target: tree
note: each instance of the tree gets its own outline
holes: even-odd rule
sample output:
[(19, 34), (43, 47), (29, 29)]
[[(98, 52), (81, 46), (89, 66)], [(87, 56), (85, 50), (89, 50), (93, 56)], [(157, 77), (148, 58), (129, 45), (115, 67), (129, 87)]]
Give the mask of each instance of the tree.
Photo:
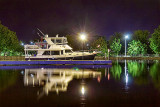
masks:
[(137, 30), (135, 31), (134, 32), (132, 38), (133, 36), (133, 40), (137, 40), (138, 41), (139, 40), (142, 44), (146, 44), (147, 46), (147, 53), (153, 54), (152, 53), (151, 49), (149, 45), (149, 40), (150, 32), (147, 30)]
[(103, 56), (104, 56), (106, 52), (107, 54), (108, 52), (107, 46), (107, 42), (105, 38), (106, 37), (101, 37), (103, 36), (100, 37), (91, 44), (91, 48), (93, 49), (97, 49), (97, 50), (102, 52), (96, 55)]
[(143, 44), (147, 44), (148, 42), (148, 40), (150, 33), (148, 30), (136, 30), (135, 32), (134, 30), (133, 36), (133, 40), (137, 40), (138, 42), (138, 40)]
[(111, 36), (109, 41), (110, 47), (112, 44), (112, 42), (116, 39), (120, 39), (121, 42), (123, 38), (122, 39), (122, 34), (120, 32), (116, 32), (112, 35)]
[(110, 47), (111, 48), (111, 52), (114, 54), (117, 54), (117, 56), (120, 51), (121, 49), (122, 44), (121, 46), (120, 39), (117, 39), (115, 38)]
[[(125, 51), (125, 43), (123, 42), (125, 42), (123, 34), (119, 32), (116, 32), (112, 35), (111, 36), (109, 41), (109, 45), (111, 46), (114, 40), (116, 39), (120, 39), (121, 49), (119, 52), (121, 54), (123, 54)], [(127, 42), (128, 42), (128, 41), (127, 40)], [(110, 47), (110, 48), (111, 48), (112, 47)]]
[(154, 53), (159, 54), (160, 54), (160, 25), (158, 28), (154, 30), (154, 32), (149, 40), (150, 42), (150, 47)]
[(146, 47), (148, 47), (144, 44), (143, 44), (138, 40), (139, 41), (134, 40), (132, 41), (127, 45), (129, 46), (128, 49), (128, 54), (131, 55), (135, 55), (133, 56), (141, 54), (144, 55), (147, 51)]
[(15, 32), (14, 32), (10, 30), (5, 26), (0, 23), (0, 53), (4, 53), (4, 55), (11, 55), (15, 52), (22, 52), (23, 47), (19, 44), (21, 43), (19, 42)]

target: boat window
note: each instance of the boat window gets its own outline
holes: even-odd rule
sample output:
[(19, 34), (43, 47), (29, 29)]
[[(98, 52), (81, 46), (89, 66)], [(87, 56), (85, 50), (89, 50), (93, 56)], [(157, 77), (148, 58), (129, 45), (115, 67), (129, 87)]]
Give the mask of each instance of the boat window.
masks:
[(63, 50), (61, 50), (61, 54), (63, 54)]
[(28, 51), (28, 54), (32, 56), (36, 56), (37, 55), (37, 51)]
[(63, 43), (67, 43), (67, 39), (65, 38), (63, 41)]
[(65, 50), (65, 53), (72, 53), (72, 51), (70, 50)]
[(50, 51), (46, 51), (42, 54), (45, 55), (50, 55)]
[(59, 55), (60, 54), (59, 51), (51, 51), (51, 55)]
[(51, 39), (52, 42), (55, 43), (55, 39)]
[(60, 39), (56, 39), (56, 43), (62, 43), (62, 40)]

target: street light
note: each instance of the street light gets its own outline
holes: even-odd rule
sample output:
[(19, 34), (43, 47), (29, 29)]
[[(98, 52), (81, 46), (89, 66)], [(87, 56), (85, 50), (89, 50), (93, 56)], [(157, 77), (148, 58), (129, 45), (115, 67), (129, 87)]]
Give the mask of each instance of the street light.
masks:
[(125, 58), (126, 56), (126, 39), (128, 39), (129, 35), (125, 35)]
[(31, 40), (30, 42), (31, 46), (33, 43)]
[(83, 44), (82, 48), (83, 52), (82, 59), (83, 61), (84, 53), (84, 43), (86, 39), (86, 33), (80, 33), (80, 39), (82, 40)]
[(80, 36), (81, 40), (85, 40), (86, 38), (86, 34), (85, 33), (81, 33)]
[(22, 41), (21, 45), (24, 46), (24, 43)]

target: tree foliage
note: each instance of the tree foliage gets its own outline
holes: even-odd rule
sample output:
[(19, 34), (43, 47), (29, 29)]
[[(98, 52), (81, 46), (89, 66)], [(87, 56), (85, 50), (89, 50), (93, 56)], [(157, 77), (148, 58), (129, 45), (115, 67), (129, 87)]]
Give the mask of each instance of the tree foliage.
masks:
[(111, 48), (111, 52), (114, 54), (117, 54), (117, 56), (120, 51), (121, 49), (122, 44), (121, 46), (120, 39), (117, 39), (115, 38), (112, 43), (110, 47)]
[(19, 44), (21, 43), (19, 42), (15, 32), (14, 32), (10, 30), (5, 26), (0, 23), (0, 53), (6, 55), (13, 55), (13, 53), (17, 52), (23, 52), (22, 49), (23, 51), (23, 47)]
[(146, 54), (147, 51), (146, 46), (147, 48), (146, 44), (142, 44), (138, 39), (138, 41), (134, 40), (132, 41), (128, 44), (128, 54), (131, 55), (135, 55), (133, 56), (141, 54), (143, 55)]
[[(112, 35), (111, 36), (109, 41), (109, 45), (111, 46), (112, 44), (115, 39), (120, 39), (121, 49), (119, 52), (121, 54), (123, 54), (125, 51), (125, 42), (124, 44), (125, 40), (124, 35), (120, 32), (116, 32)], [(128, 43), (128, 40), (127, 41)], [(111, 48), (112, 47), (110, 47), (110, 48)]]
[(122, 33), (118, 32), (116, 32), (112, 35), (111, 36), (109, 42), (110, 46), (111, 46), (113, 41), (116, 39), (120, 39), (121, 42), (123, 38), (122, 37)]
[(154, 53), (159, 54), (160, 54), (160, 25), (158, 28), (154, 30), (154, 32), (149, 40), (150, 42), (150, 47)]
[(147, 50), (147, 53), (150, 54), (152, 54), (153, 53), (149, 45), (151, 44), (149, 44), (149, 40), (150, 32), (147, 30), (138, 30), (134, 31), (132, 38), (133, 36), (133, 40), (137, 40), (138, 41), (139, 40), (142, 44), (146, 44), (147, 45), (147, 49), (146, 47)]
[(103, 36), (100, 37), (91, 44), (91, 48), (93, 49), (97, 49), (97, 50), (102, 52), (97, 55), (101, 56), (104, 56), (106, 52), (107, 54), (108, 52), (107, 46), (107, 42), (105, 38), (106, 37), (101, 37)]
[(134, 30), (133, 36), (133, 40), (137, 40), (138, 42), (138, 39), (141, 43), (145, 44), (143, 43), (147, 44), (148, 42), (148, 40), (150, 33), (148, 30), (136, 30), (135, 32)]

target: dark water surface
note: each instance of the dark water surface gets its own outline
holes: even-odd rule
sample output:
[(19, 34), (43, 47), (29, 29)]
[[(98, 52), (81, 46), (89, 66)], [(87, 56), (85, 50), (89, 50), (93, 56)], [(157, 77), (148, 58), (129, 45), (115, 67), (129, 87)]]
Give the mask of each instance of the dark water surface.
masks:
[(115, 106), (122, 107), (160, 107), (160, 62), (152, 61), (154, 62), (142, 61), (125, 61), (115, 62), (111, 66), (99, 65), (92, 66), (94, 65), (74, 66), (76, 65), (68, 66), (24, 66), (26, 67), (19, 66), (15, 67), (11, 66), (0, 67), (0, 107), (54, 107), (58, 106), (77, 107), (82, 106), (90, 107), (88, 106), (101, 107), (117, 107)]

